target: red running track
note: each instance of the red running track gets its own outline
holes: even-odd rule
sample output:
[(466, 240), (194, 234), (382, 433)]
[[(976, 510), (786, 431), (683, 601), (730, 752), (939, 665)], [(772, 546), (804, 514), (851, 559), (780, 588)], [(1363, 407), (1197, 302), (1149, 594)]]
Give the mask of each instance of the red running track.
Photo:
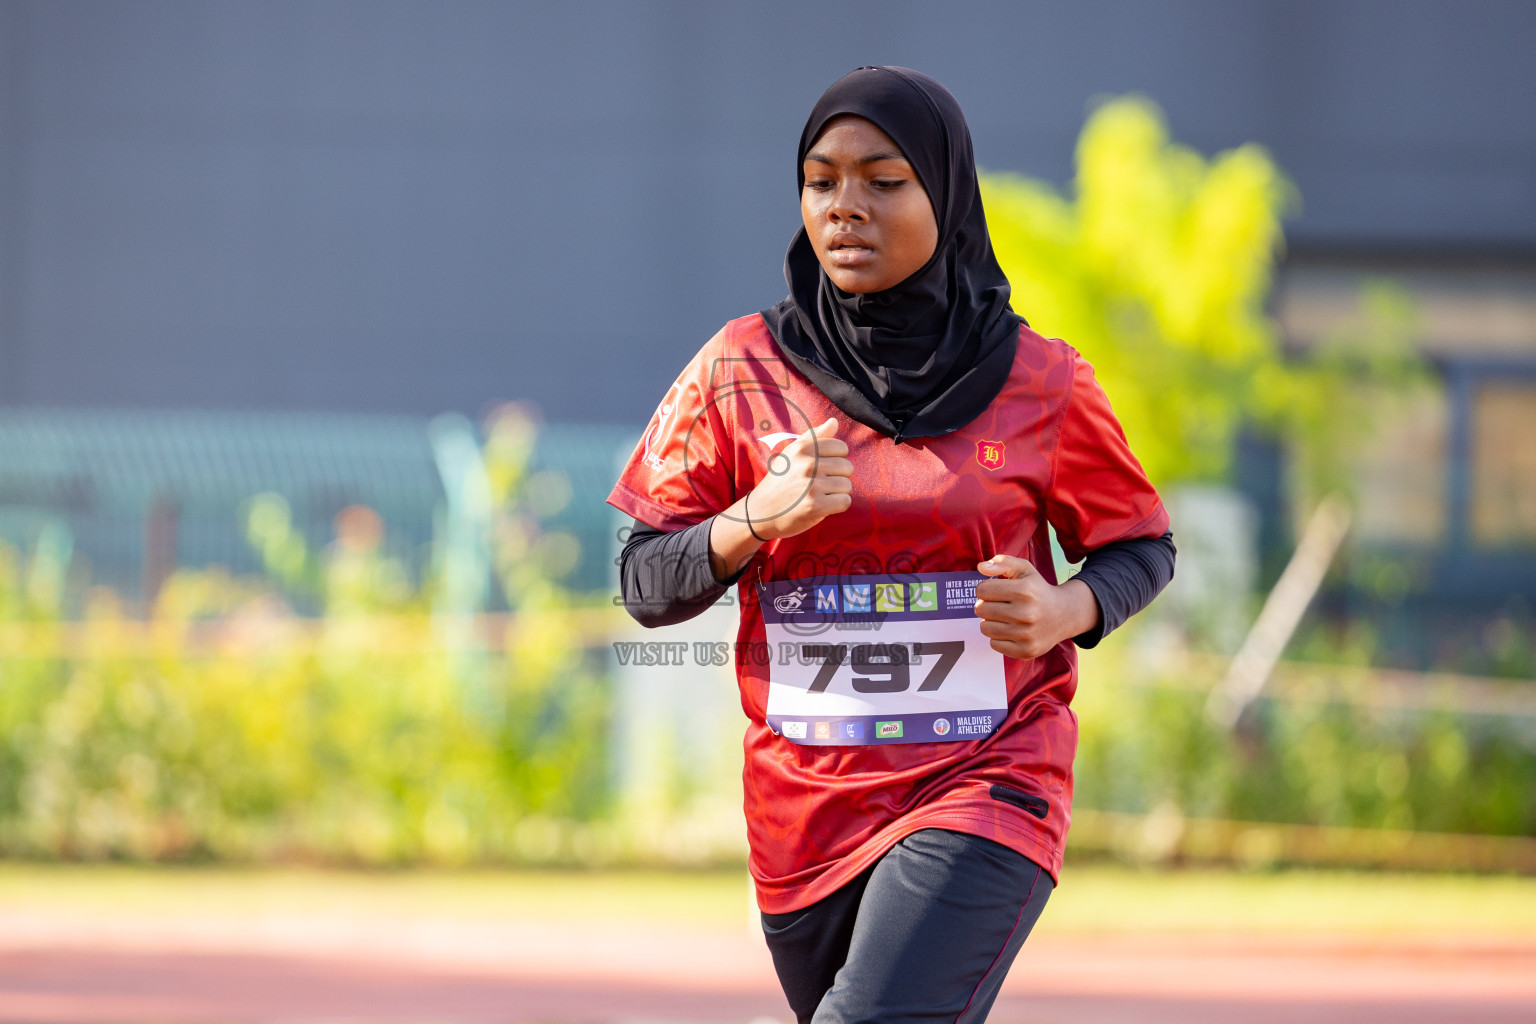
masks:
[[(301, 914), (149, 918), (33, 911), (0, 913), (0, 1024), (207, 1024), (211, 1022), (510, 1023), (731, 1022), (789, 1018), (760, 938), (717, 926), (645, 928), (633, 921), (575, 922), (351, 919)], [(1202, 1024), (1206, 1022), (1536, 1022), (1536, 941), (1522, 939), (1263, 936), (1040, 935), (1027, 944), (990, 1019), (997, 1024)]]

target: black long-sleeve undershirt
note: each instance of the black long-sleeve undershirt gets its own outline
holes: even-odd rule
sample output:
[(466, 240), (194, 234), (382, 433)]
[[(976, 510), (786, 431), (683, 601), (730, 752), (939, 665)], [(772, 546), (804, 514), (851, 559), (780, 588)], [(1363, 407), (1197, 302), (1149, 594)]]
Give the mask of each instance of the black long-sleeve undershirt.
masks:
[[(620, 556), (621, 589), (625, 605), (636, 620), (646, 627), (664, 626), (692, 618), (714, 604), (740, 577), (740, 571), (723, 582), (716, 579), (710, 564), (710, 520), (676, 531), (660, 531), (636, 519)], [(1100, 614), (1095, 628), (1073, 639), (1079, 647), (1089, 648), (1150, 603), (1173, 577), (1176, 551), (1170, 530), (1161, 537), (1128, 540), (1111, 543), (1088, 553), (1082, 570), (1074, 578), (1082, 580), (1094, 595)]]
[(1111, 543), (1087, 553), (1084, 566), (1073, 578), (1081, 580), (1090, 588), (1100, 609), (1099, 625), (1073, 640), (1081, 648), (1093, 648), (1109, 633), (1149, 605), (1173, 578), (1176, 552), (1171, 530), (1159, 537), (1131, 539)]

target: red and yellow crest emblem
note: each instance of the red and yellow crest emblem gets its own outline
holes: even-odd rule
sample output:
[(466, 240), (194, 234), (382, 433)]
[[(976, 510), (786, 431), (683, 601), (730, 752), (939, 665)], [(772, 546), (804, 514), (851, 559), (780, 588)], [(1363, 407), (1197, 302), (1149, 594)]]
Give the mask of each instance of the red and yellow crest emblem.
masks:
[(978, 463), (988, 470), (993, 470), (1003, 467), (1005, 458), (1005, 447), (1003, 443), (986, 440), (977, 441), (976, 456)]

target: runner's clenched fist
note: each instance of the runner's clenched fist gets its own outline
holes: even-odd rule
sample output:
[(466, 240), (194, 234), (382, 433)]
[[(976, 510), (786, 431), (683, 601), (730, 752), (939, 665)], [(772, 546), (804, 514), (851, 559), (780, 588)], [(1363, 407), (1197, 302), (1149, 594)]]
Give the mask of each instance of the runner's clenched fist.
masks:
[(765, 476), (744, 501), (744, 517), (752, 532), (765, 541), (795, 536), (815, 526), (828, 516), (848, 510), (851, 504), (853, 463), (847, 458), (849, 451), (848, 443), (835, 436), (840, 426), (835, 418), (829, 418), (819, 426), (808, 429), (769, 458)]
[(738, 571), (765, 542), (798, 536), (832, 515), (846, 511), (851, 505), (853, 463), (848, 458), (849, 446), (836, 435), (841, 425), (834, 416), (802, 433), (770, 457), (763, 478), (749, 494), (713, 519), (710, 535), (711, 568), (718, 580), (725, 580)]
[(1072, 579), (1059, 586), (1049, 583), (1028, 560), (1014, 556), (996, 555), (978, 564), (978, 571), (994, 579), (982, 580), (976, 587), (976, 614), (981, 620), (981, 632), (990, 639), (992, 648), (1009, 657), (1026, 660), (1039, 657), (1064, 640), (1091, 630), (1097, 624), (1099, 612), (1095, 596), (1085, 583)]

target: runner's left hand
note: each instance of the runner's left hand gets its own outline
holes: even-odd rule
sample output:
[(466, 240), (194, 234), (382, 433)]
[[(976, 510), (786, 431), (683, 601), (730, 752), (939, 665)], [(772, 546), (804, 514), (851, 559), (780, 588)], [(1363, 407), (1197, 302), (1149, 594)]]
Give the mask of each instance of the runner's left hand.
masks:
[(976, 613), (981, 620), (981, 632), (990, 639), (992, 648), (1009, 657), (1025, 660), (1039, 657), (1064, 640), (1091, 630), (1098, 622), (1098, 605), (1090, 589), (1082, 581), (1071, 580), (1060, 586), (1050, 584), (1027, 559), (1007, 555), (997, 555), (978, 564), (978, 571), (994, 579), (982, 580), (976, 587)]

